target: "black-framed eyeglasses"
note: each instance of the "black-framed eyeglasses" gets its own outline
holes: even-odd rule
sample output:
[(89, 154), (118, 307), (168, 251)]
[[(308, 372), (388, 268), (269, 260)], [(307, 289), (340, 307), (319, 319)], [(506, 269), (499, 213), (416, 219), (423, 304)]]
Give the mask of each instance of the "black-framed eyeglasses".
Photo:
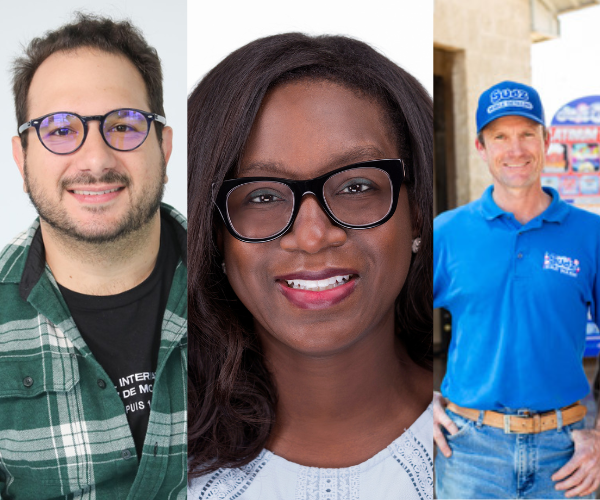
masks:
[(21, 125), (18, 130), (19, 135), (32, 127), (36, 129), (39, 140), (46, 149), (55, 154), (64, 155), (77, 151), (84, 143), (88, 133), (88, 121), (99, 121), (101, 134), (106, 144), (113, 149), (120, 151), (131, 151), (141, 146), (148, 136), (153, 120), (166, 126), (166, 118), (157, 114), (130, 108), (123, 108), (111, 111), (103, 115), (81, 116), (72, 112), (59, 112), (51, 113), (29, 121)]
[(324, 211), (336, 225), (351, 229), (368, 229), (383, 224), (393, 215), (397, 205), (399, 191), (405, 176), (404, 162), (399, 159), (381, 159), (352, 164), (332, 171), (326, 174), (310, 180), (292, 180), (268, 177), (245, 177), (224, 181), (215, 198), (215, 203), (228, 230), (234, 237), (244, 242), (267, 242), (282, 236), (291, 228), (299, 211), (300, 201), (305, 194), (313, 194)]

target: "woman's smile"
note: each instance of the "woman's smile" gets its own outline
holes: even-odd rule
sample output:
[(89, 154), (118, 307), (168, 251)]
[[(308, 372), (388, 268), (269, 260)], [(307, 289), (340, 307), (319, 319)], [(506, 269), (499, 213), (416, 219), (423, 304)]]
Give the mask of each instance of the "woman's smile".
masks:
[(289, 288), (318, 292), (329, 290), (340, 286), (347, 283), (355, 275), (349, 274), (347, 275), (339, 275), (328, 278), (317, 280), (311, 280), (295, 279), (285, 280)]
[(354, 270), (332, 268), (319, 271), (301, 271), (288, 274), (275, 279), (283, 296), (293, 305), (302, 309), (326, 309), (339, 303), (352, 294), (357, 284), (359, 277), (358, 272)]

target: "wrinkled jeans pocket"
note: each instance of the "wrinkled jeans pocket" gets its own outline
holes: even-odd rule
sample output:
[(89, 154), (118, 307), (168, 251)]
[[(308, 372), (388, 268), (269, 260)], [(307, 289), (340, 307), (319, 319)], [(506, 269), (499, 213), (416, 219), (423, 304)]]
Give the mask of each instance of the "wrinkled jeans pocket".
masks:
[(475, 425), (474, 421), (467, 419), (449, 410), (446, 411), (446, 412), (450, 419), (455, 423), (458, 428), (458, 433), (452, 435), (444, 428), (442, 428), (445, 438), (449, 441), (453, 441), (467, 434), (472, 430)]

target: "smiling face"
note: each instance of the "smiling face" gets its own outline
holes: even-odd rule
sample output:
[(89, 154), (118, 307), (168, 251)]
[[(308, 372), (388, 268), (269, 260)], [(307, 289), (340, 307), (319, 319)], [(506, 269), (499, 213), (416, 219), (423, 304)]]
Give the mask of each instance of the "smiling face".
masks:
[[(290, 231), (280, 238), (266, 243), (245, 243), (236, 239), (222, 226), (220, 232), (228, 279), (237, 296), (253, 315), (257, 332), (266, 343), (273, 342), (307, 354), (322, 355), (341, 351), (375, 330), (394, 332), (394, 303), (405, 281), (411, 258), (412, 227), (406, 188), (402, 187), (395, 213), (391, 219), (378, 227), (361, 230), (344, 229), (334, 225), (321, 208), (313, 195), (307, 194), (302, 199), (298, 215)], [(268, 176), (299, 180), (310, 179), (354, 162), (399, 157), (398, 148), (383, 108), (376, 102), (332, 82), (299, 81), (278, 86), (265, 97), (245, 148), (238, 177)]]
[(545, 155), (549, 145), (550, 137), (544, 137), (543, 126), (527, 118), (519, 116), (506, 116), (494, 120), (482, 130), (484, 144), (476, 140), (476, 146), (482, 158), (487, 162), (490, 172), (494, 179), (495, 189), (523, 189), (534, 188), (541, 189), (540, 179), (545, 161)]
[[(13, 138), (13, 154), (23, 176), (25, 188), (42, 219), (42, 229), (49, 226), (59, 233), (81, 241), (99, 243), (113, 240), (139, 229), (156, 217), (166, 178), (166, 165), (171, 149), (171, 129), (166, 127), (163, 133), (162, 150), (156, 135), (155, 124), (151, 127), (149, 136), (137, 150), (125, 152), (117, 151), (108, 147), (101, 136), (98, 120), (88, 123), (88, 135), (82, 147), (73, 153), (65, 155), (56, 155), (46, 149), (39, 140), (33, 127), (24, 132), (29, 135), (27, 151), (23, 151), (18, 137)], [(56, 52), (40, 65), (33, 78), (28, 94), (28, 119), (36, 118), (50, 113), (62, 111), (74, 112), (82, 116), (101, 115), (118, 108), (131, 108), (149, 111), (146, 88), (140, 73), (129, 60), (122, 56), (89, 49), (81, 49), (71, 52)]]

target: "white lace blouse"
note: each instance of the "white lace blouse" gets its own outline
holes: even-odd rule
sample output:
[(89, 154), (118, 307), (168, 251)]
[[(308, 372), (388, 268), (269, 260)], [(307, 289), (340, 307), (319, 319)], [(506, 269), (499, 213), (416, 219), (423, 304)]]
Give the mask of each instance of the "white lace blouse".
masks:
[(390, 500), (394, 499), (419, 500), (430, 500), (433, 496), (433, 477), (432, 473), (433, 451), (433, 419), (431, 403), (426, 411), (398, 438), (386, 448), (368, 460), (358, 465), (347, 468), (328, 469), (302, 466), (288, 461), (264, 449), (255, 460), (243, 467), (234, 469), (222, 469), (193, 480), (188, 490), (188, 500)]

